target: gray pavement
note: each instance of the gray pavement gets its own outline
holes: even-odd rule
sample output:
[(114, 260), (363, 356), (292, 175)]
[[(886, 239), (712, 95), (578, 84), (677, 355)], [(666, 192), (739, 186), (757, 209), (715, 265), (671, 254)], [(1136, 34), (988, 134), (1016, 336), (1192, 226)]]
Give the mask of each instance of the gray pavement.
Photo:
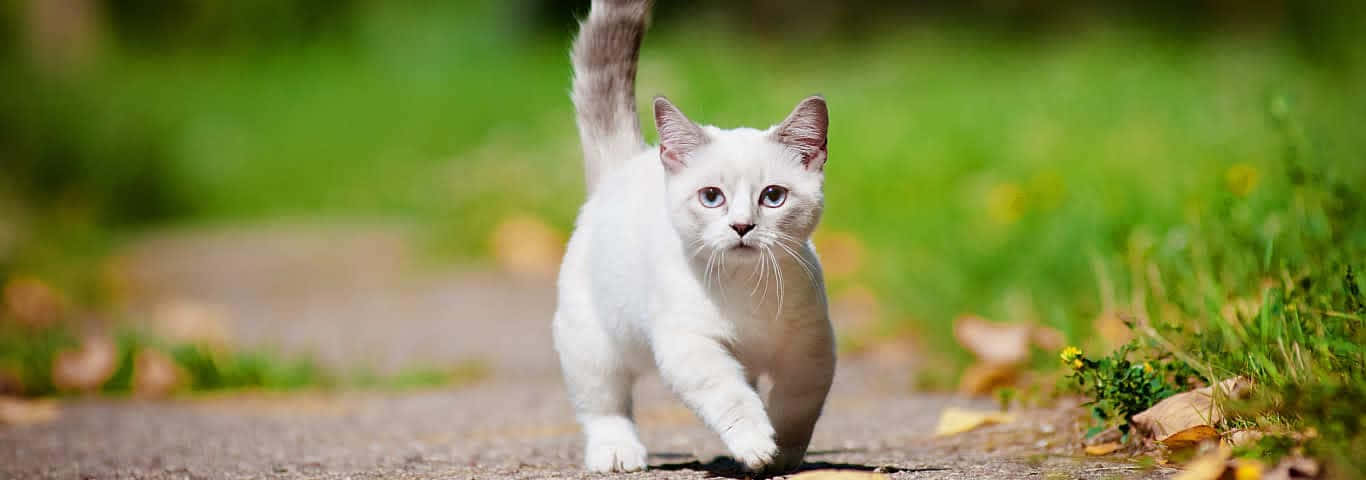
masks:
[[(563, 392), (550, 345), (548, 323), (553, 307), (553, 284), (547, 279), (513, 278), (502, 274), (423, 270), (402, 267), (415, 263), (401, 235), (390, 230), (310, 227), (162, 235), (136, 243), (120, 263), (130, 282), (129, 310), (152, 308), (161, 298), (190, 299), (220, 308), (236, 344), (308, 353), (337, 368), (352, 368), (360, 361), (382, 371), (474, 361), (488, 364), (491, 375), (472, 385), (405, 393), (343, 392), (210, 394), (156, 401), (99, 398), (62, 400), (60, 418), (48, 424), (0, 428), (0, 478), (165, 478), (169, 479), (302, 478), (679, 478), (744, 477), (726, 457), (720, 441), (696, 421), (655, 378), (638, 387), (637, 413), (645, 443), (651, 450), (649, 472), (615, 475), (589, 475), (577, 468), (582, 445)], [(907, 387), (911, 366), (843, 357), (828, 407), (816, 432), (806, 469), (835, 468), (882, 471), (894, 478), (996, 479), (1013, 478), (1167, 478), (1172, 470), (1143, 468), (1122, 460), (1079, 457), (1077, 409), (1059, 408), (1021, 412), (1018, 421), (941, 439), (932, 435), (940, 412), (947, 406), (991, 409), (993, 400), (911, 392)]]

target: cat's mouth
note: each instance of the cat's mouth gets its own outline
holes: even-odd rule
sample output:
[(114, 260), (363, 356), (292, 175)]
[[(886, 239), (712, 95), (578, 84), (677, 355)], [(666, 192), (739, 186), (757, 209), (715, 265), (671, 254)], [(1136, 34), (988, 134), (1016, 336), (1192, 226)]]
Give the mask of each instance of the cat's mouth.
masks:
[(735, 245), (730, 249), (736, 251), (749, 251), (754, 250), (758, 248), (753, 245), (746, 244), (742, 241), (735, 243)]

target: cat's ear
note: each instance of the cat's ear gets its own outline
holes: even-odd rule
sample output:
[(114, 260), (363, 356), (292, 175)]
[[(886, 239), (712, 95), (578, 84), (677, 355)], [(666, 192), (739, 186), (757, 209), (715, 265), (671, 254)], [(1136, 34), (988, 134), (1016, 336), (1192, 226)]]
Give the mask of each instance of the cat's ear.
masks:
[(707, 138), (702, 129), (686, 117), (682, 112), (663, 96), (659, 96), (654, 99), (654, 113), (660, 144), (660, 159), (667, 171), (672, 174), (680, 171), (686, 167), (689, 157), (699, 148), (707, 143)]
[(775, 128), (772, 134), (774, 140), (796, 152), (807, 169), (814, 172), (822, 171), (827, 158), (828, 109), (824, 98), (817, 95), (802, 100), (782, 123)]

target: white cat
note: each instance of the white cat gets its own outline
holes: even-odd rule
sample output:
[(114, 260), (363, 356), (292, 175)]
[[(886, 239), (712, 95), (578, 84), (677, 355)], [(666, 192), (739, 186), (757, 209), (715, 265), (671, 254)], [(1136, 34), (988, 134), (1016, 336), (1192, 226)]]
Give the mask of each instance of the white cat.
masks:
[[(634, 471), (646, 468), (647, 456), (632, 419), (632, 386), (637, 376), (654, 370), (723, 441), (734, 457), (751, 470), (787, 471), (800, 465), (834, 376), (835, 352), (821, 269), (808, 239), (821, 217), (828, 113), (821, 97), (803, 99), (783, 123), (766, 130), (743, 128), (729, 130), (696, 125), (664, 97), (654, 99), (654, 115), (661, 142), (657, 150), (644, 145), (633, 105), (637, 54), (651, 3), (647, 0), (595, 0), (571, 51), (575, 71), (573, 94), (585, 157), (589, 197), (582, 210), (562, 264), (553, 333), (570, 397), (586, 437), (585, 467), (592, 471)], [(757, 385), (762, 374), (773, 383), (766, 398), (761, 398)]]

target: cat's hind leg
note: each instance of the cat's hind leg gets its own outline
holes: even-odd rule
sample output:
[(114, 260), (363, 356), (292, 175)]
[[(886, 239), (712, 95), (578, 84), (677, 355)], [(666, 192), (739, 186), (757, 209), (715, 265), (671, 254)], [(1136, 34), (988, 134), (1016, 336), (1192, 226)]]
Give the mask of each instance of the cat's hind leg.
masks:
[(588, 309), (566, 301), (562, 295), (561, 306), (554, 321), (554, 337), (570, 399), (586, 439), (584, 466), (587, 470), (597, 472), (627, 472), (646, 469), (646, 449), (639, 439), (632, 417), (632, 403), (631, 392), (635, 376), (610, 338)]

